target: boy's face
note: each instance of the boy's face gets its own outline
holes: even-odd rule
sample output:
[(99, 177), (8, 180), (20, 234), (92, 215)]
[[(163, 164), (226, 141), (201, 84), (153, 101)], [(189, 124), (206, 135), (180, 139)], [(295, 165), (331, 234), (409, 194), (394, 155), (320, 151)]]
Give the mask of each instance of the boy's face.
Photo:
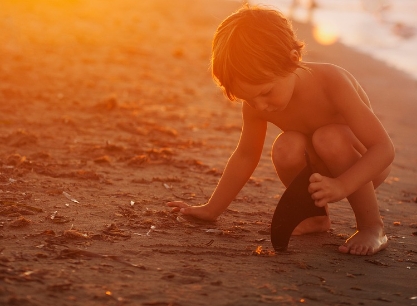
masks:
[(235, 97), (243, 101), (255, 109), (260, 111), (275, 112), (282, 111), (286, 108), (292, 97), (297, 77), (295, 73), (291, 73), (285, 77), (275, 77), (269, 82), (258, 85), (254, 85), (243, 81), (237, 80), (234, 82), (233, 91)]

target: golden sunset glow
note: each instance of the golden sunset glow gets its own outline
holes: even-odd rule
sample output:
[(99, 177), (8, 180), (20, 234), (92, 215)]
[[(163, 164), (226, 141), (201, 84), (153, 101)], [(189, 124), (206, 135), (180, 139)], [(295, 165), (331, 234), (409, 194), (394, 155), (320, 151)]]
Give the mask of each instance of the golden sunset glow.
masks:
[(339, 35), (336, 29), (329, 24), (319, 24), (313, 27), (313, 35), (316, 41), (321, 44), (324, 45), (329, 45), (333, 44), (338, 40), (339, 36)]
[[(392, 64), (404, 62), (417, 72), (417, 60), (409, 60), (402, 51), (416, 52), (417, 25), (394, 13), (397, 3), (417, 0), (285, 0), (0, 0), (0, 305), (123, 305), (305, 305), (374, 304), (401, 305), (417, 302), (415, 279), (417, 268), (417, 137), (417, 81)], [(358, 17), (362, 9), (356, 2), (388, 2), (392, 4), (385, 23), (366, 10), (369, 19)], [(415, 35), (408, 38), (391, 33), (393, 25), (397, 31), (410, 29)], [(381, 53), (399, 57), (393, 62), (382, 62)], [(293, 17), (288, 16), (292, 4)]]
[[(106, 41), (112, 40), (117, 36), (114, 17), (105, 18), (110, 15), (111, 9), (118, 9), (117, 5), (92, 5), (97, 4), (91, 1), (87, 3), (83, 4), (78, 1), (39, 1), (6, 1), (2, 5), (7, 17), (2, 23), (3, 28), (9, 31), (3, 31), (2, 40), (7, 39), (9, 43), (30, 44), (57, 45), (85, 44), (92, 45)], [(5, 36), (9, 33), (8, 37)]]

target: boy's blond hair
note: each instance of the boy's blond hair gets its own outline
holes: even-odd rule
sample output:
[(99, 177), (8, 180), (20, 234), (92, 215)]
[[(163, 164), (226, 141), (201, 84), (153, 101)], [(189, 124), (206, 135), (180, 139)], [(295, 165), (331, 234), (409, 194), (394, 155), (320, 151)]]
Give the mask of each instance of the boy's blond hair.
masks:
[(290, 51), (296, 50), (301, 61), (301, 52), (305, 44), (298, 40), (293, 32), (291, 22), (284, 17), (281, 13), (275, 10), (254, 6), (246, 5), (225, 19), (219, 26), (213, 38), (211, 66), (213, 79), (224, 91), (227, 97), (232, 101), (237, 99), (231, 90), (235, 79), (256, 85), (266, 83), (278, 76), (284, 77), (299, 67), (303, 67), (302, 62), (290, 60)]

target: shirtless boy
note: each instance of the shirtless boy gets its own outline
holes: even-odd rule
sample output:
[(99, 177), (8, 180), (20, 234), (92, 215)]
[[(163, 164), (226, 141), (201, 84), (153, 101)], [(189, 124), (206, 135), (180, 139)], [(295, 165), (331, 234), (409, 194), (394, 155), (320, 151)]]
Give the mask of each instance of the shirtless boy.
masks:
[[(207, 203), (200, 206), (191, 206), (181, 200), (167, 203), (174, 211), (206, 220), (215, 220), (230, 204), (250, 177), (259, 162), (267, 129), (267, 122), (271, 122), (283, 131), (276, 139), (272, 148), (272, 160), (278, 175), (284, 185), (288, 186), (306, 164), (304, 152), (308, 152), (314, 172), (311, 176), (308, 190), (316, 205), (327, 209), (328, 204), (347, 198), (356, 217), (357, 231), (339, 247), (339, 252), (360, 255), (372, 255), (385, 248), (387, 241), (374, 189), (380, 185), (388, 175), (395, 154), (393, 145), (386, 131), (372, 110), (368, 97), (356, 80), (349, 72), (335, 65), (324, 63), (303, 62), (301, 57), (304, 44), (295, 37), (289, 21), (278, 11), (252, 6), (245, 6), (225, 19), (218, 28), (213, 39), (212, 60), (212, 73), (214, 79), (231, 101), (242, 101), (243, 127), (238, 145), (229, 160), (218, 185)], [(293, 235), (327, 231), (330, 227), (329, 216), (307, 218), (295, 228)]]

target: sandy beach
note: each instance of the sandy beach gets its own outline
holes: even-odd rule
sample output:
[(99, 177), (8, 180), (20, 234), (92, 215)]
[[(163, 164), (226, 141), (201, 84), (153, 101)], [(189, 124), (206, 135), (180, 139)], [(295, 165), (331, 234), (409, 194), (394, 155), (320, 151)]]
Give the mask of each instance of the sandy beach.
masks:
[(337, 247), (355, 231), (355, 220), (347, 200), (330, 204), (331, 230), (322, 234), (291, 237), (288, 252), (275, 254), (270, 241), (270, 222), (277, 203), (285, 189), (276, 175), (270, 160), (270, 148), (280, 129), (270, 126), (259, 166), (240, 194), (216, 222), (197, 222), (172, 213), (166, 202), (180, 199), (196, 206), (208, 200), (239, 138), (241, 127), (240, 105), (228, 101), (212, 81), (209, 66), (212, 37), (219, 23), (241, 5), (237, 2), (213, 0), (32, 1), (3, 0), (0, 4), (0, 305), (264, 305), (417, 305), (417, 81), (402, 72), (338, 43), (326, 47), (313, 41), (311, 25), (294, 23), (297, 35), (307, 43), (305, 60), (334, 63), (350, 71), (366, 90), (374, 110), (388, 131), (396, 147), (396, 156), (390, 176), (376, 191), (390, 246), (374, 256), (353, 256), (339, 253)]

